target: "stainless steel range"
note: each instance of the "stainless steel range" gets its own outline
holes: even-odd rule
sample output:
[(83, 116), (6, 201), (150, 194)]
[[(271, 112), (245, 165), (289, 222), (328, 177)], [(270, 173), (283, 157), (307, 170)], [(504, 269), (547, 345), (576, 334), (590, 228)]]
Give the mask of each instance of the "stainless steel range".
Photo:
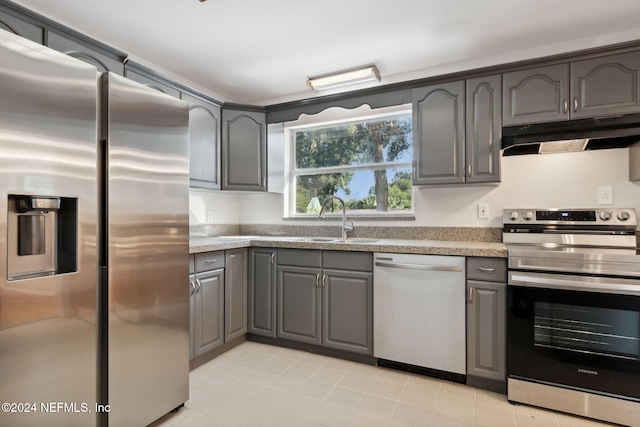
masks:
[(640, 426), (640, 258), (636, 242), (637, 219), (634, 209), (598, 208), (594, 209), (506, 209), (503, 213), (503, 240), (507, 247), (509, 260), (507, 332), (508, 364), (508, 400), (519, 402), (631, 426)]

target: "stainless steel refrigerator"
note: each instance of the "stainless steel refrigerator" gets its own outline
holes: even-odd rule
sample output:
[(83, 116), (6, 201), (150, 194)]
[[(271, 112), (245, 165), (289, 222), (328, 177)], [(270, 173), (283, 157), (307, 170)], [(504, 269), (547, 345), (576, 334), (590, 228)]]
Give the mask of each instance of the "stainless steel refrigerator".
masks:
[(188, 400), (189, 339), (188, 326), (188, 104), (114, 74), (99, 74), (93, 66), (0, 30), (0, 404), (0, 425), (23, 426), (88, 426), (92, 425), (145, 426)]

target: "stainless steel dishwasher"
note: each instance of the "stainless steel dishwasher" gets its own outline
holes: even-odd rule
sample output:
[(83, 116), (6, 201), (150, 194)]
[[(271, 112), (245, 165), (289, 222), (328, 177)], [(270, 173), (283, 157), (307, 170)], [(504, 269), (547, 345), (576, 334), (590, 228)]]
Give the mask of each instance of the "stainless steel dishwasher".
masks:
[(462, 382), (466, 373), (465, 292), (465, 257), (374, 253), (374, 356), (378, 358), (381, 365), (393, 366), (398, 365), (408, 369), (425, 368), (430, 374)]

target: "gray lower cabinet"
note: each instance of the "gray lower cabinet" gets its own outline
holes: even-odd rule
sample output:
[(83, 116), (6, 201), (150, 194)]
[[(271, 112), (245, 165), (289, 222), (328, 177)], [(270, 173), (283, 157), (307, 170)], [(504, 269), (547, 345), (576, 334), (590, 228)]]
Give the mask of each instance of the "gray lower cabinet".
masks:
[(502, 119), (501, 108), (502, 99), (501, 75), (493, 75), (466, 80), (457, 81), (417, 88), (412, 90), (413, 115), (414, 153), (413, 164), (414, 168), (413, 185), (432, 185), (500, 182), (500, 158)]
[(191, 296), (190, 304), (191, 308), (191, 354), (193, 358), (212, 350), (224, 343), (224, 306), (225, 302), (224, 293), (225, 283), (224, 252), (214, 252), (195, 255), (195, 274), (190, 276)]
[(235, 338), (247, 333), (247, 249), (241, 248), (233, 250), (199, 253), (192, 256), (191, 261), (193, 265), (190, 277), (190, 306), (191, 312), (190, 323), (191, 355), (192, 359), (208, 352)]
[(506, 386), (506, 260), (501, 258), (484, 258), (475, 257), (467, 259), (467, 382), (472, 385), (483, 386), (502, 392)]
[(373, 354), (373, 274), (359, 271), (333, 270), (323, 269), (323, 307), (322, 346), (354, 352), (369, 354)]
[(277, 337), (342, 350), (373, 355), (373, 293), (372, 254), (355, 252), (278, 249), (277, 306)]
[(225, 328), (224, 338), (226, 342), (245, 334), (247, 331), (247, 249), (241, 248), (225, 251), (225, 287), (224, 298)]
[(272, 248), (249, 248), (248, 271), (248, 332), (254, 334), (276, 338), (276, 282), (277, 278), (276, 257), (276, 249)]
[(266, 113), (262, 111), (252, 111), (223, 108), (222, 113), (222, 190), (259, 191), (267, 191), (267, 136)]
[(321, 290), (320, 286), (321, 280), (321, 268), (311, 267), (283, 266), (278, 264), (277, 295), (278, 300), (277, 307), (278, 312), (277, 337), (317, 345), (321, 345)]
[(583, 60), (511, 72), (503, 74), (503, 125), (508, 126), (535, 123), (636, 113), (640, 113), (640, 50), (619, 54), (602, 56)]

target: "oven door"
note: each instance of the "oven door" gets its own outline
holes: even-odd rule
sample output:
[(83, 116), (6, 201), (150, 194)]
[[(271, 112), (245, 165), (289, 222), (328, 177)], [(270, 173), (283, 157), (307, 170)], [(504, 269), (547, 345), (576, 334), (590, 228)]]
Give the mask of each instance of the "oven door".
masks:
[(507, 330), (508, 362), (507, 372), (510, 378), (535, 381), (640, 401), (640, 280), (511, 271), (509, 275)]

